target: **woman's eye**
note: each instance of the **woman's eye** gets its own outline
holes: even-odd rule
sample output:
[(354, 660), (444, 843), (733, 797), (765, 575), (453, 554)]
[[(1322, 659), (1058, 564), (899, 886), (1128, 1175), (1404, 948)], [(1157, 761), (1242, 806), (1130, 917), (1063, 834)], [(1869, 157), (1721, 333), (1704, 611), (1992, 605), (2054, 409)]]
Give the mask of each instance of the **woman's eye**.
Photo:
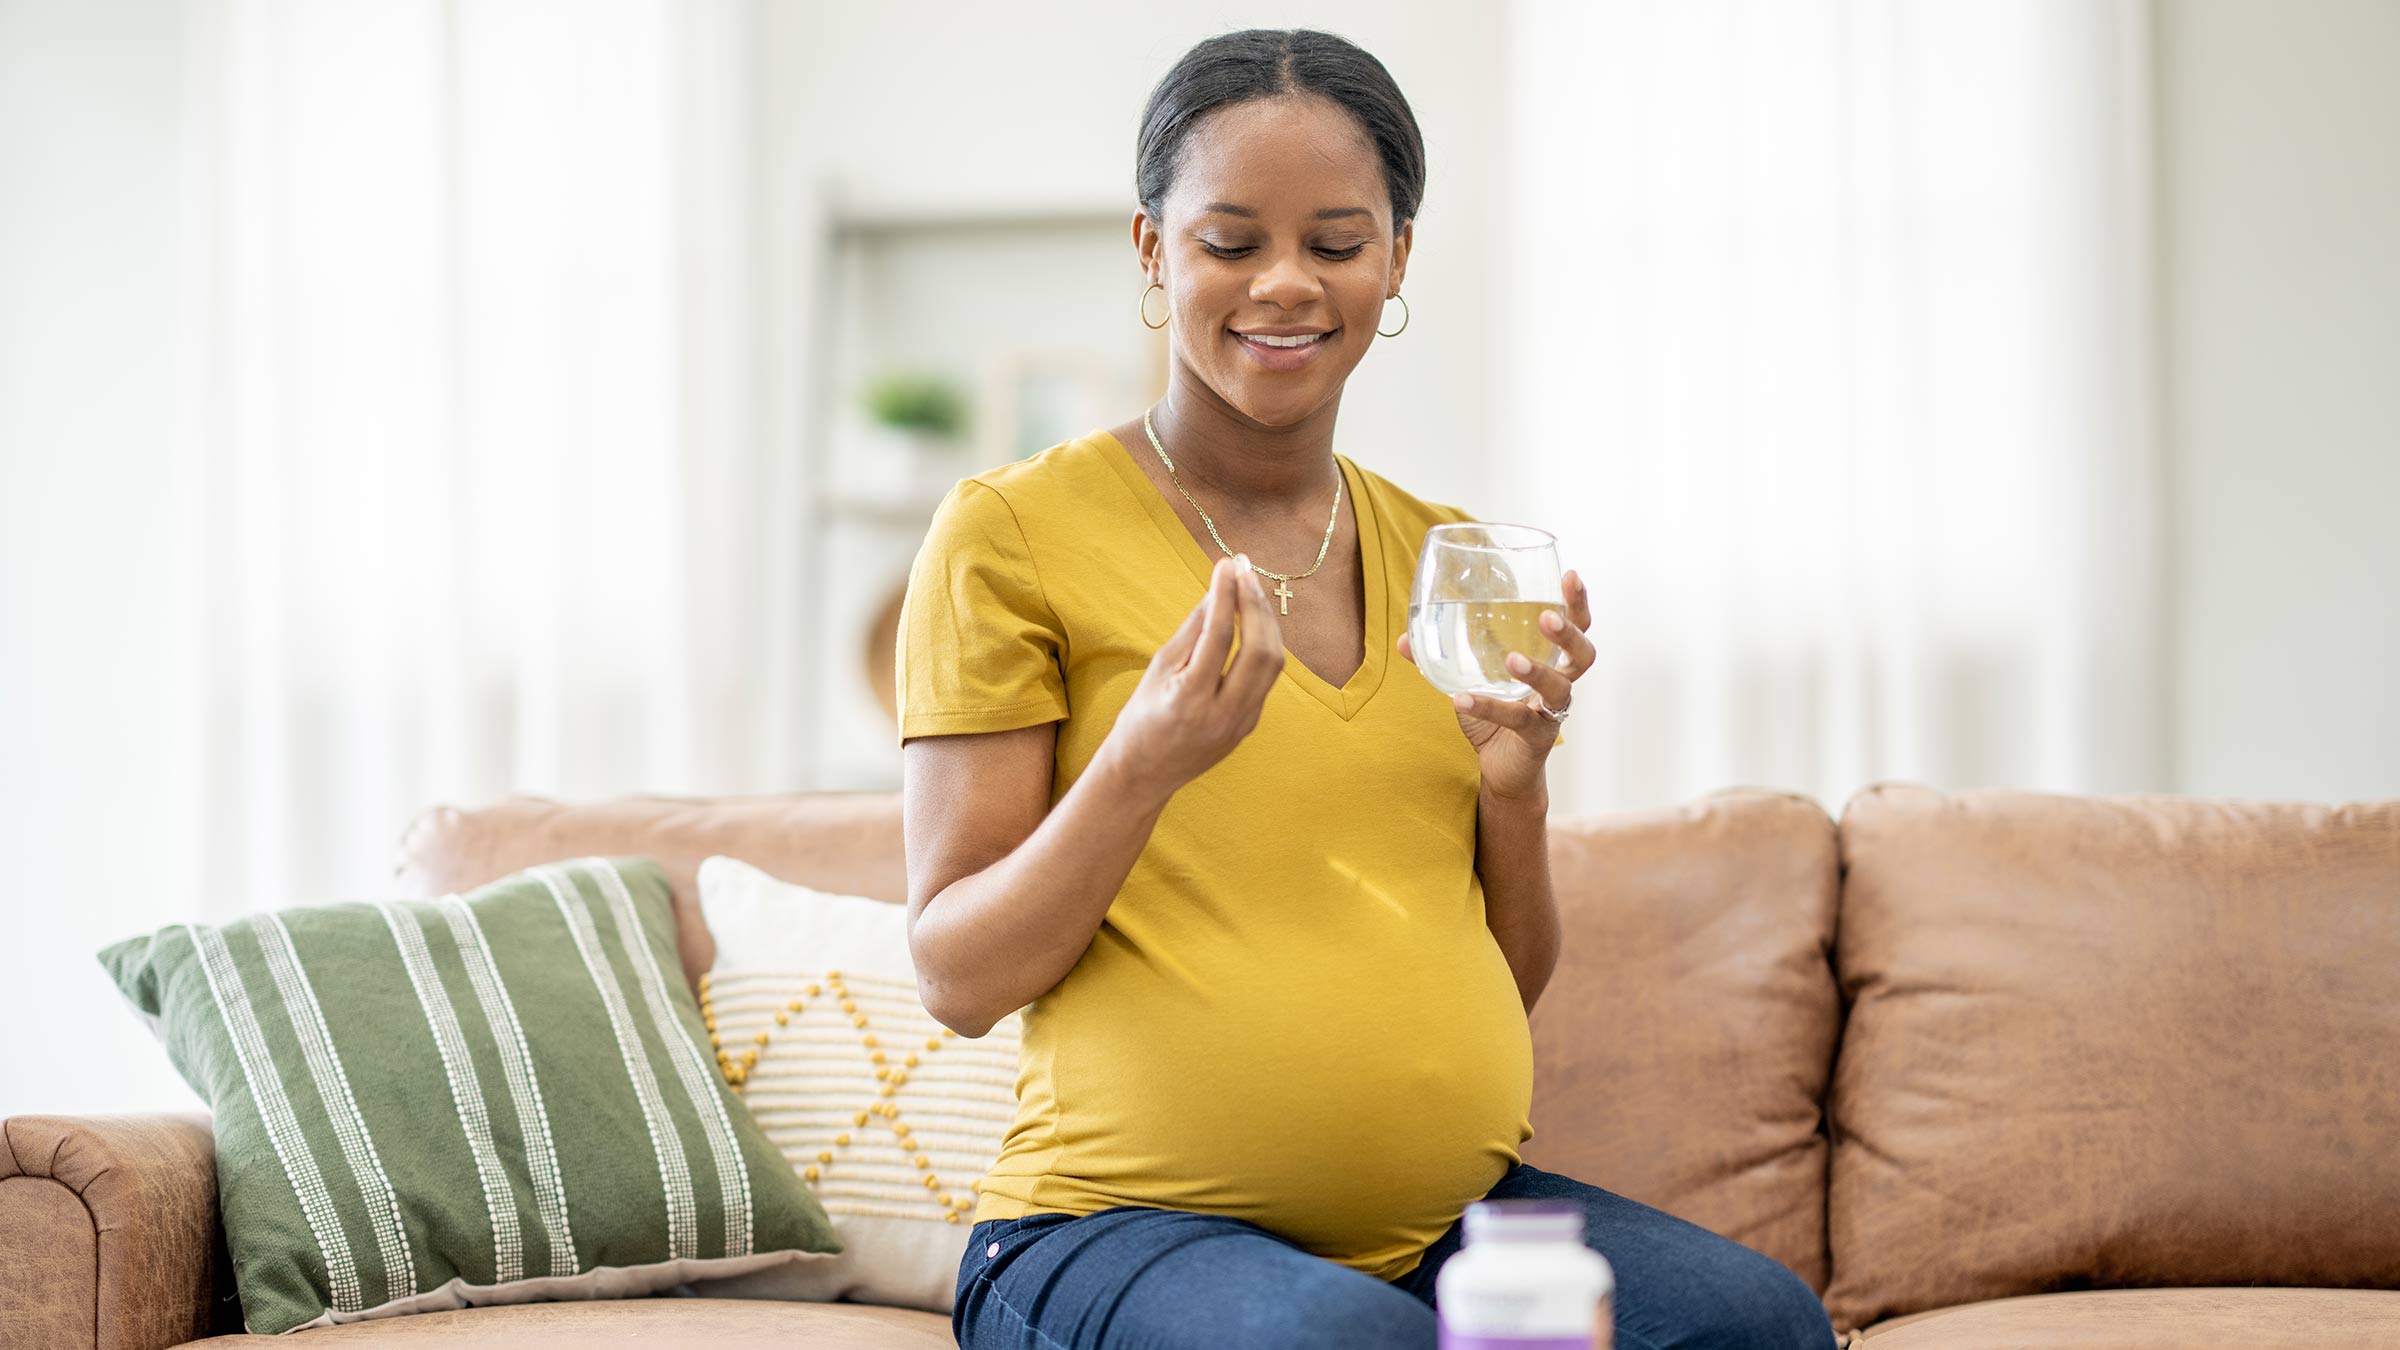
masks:
[[(1240, 258), (1255, 251), (1253, 246), (1222, 247), (1200, 240), (1202, 247), (1213, 256), (1226, 259)], [(1321, 256), (1334, 261), (1345, 261), (1357, 256), (1366, 245), (1362, 244), (1343, 249), (1320, 248), (1316, 250)]]

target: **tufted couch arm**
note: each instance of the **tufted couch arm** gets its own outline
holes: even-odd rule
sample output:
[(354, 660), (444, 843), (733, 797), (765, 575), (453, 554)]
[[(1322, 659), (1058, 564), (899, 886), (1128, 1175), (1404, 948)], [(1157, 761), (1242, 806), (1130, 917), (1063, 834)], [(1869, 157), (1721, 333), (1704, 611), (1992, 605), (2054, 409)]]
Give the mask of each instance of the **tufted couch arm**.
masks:
[(150, 1350), (209, 1335), (219, 1251), (212, 1131), (205, 1115), (27, 1116), (0, 1120), (0, 1345)]

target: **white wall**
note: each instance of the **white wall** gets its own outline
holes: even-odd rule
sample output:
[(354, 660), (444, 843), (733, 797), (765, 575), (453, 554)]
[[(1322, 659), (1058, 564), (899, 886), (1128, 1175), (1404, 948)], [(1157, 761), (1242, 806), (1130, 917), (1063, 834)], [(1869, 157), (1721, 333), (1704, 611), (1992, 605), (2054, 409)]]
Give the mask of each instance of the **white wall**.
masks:
[[(0, 852), (8, 870), (0, 910), (0, 1111), (125, 1109), (191, 1100), (146, 1032), (118, 1000), (92, 953), (121, 936), (87, 900), (123, 888), (173, 889), (156, 833), (166, 818), (166, 787), (149, 768), (171, 732), (171, 692), (157, 668), (169, 625), (170, 437), (172, 433), (179, 30), (172, 0), (11, 0), (0, 4)], [(23, 1002), (9, 992), (47, 987), (68, 992)]]
[(2160, 10), (2167, 431), (2171, 453), (2175, 638), (2177, 790), (2194, 794), (2335, 799), (2400, 796), (2400, 6), (2385, 0), (2170, 0)]

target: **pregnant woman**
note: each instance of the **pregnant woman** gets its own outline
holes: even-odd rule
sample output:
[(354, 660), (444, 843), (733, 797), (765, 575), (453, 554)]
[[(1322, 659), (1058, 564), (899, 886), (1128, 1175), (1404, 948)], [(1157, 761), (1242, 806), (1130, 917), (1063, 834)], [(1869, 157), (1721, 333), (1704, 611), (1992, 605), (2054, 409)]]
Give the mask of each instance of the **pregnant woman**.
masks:
[(1142, 416), (959, 483), (939, 511), (908, 586), (900, 653), (911, 944), (927, 1009), (967, 1037), (1024, 1009), (1017, 1114), (978, 1198), (953, 1321), (963, 1347), (1433, 1347), (1435, 1274), (1459, 1248), (1463, 1207), (1484, 1197), (1568, 1200), (1586, 1213), (1587, 1242), (1615, 1265), (1618, 1346), (1831, 1346), (1830, 1325), (1807, 1286), (1772, 1260), (1676, 1218), (1520, 1161), (1533, 1085), (1528, 1015), (1555, 966), (1561, 934), (1545, 858), (1546, 760), (1592, 655), (1586, 590), (1567, 574), (1567, 622), (1549, 621), (1561, 666), (1510, 662), (1530, 697), (1448, 699), (1415, 673), (1403, 630), (1414, 557), (1428, 527), (1466, 516), (1419, 500), (1332, 449), (1344, 383), (1377, 335), (1406, 329), (1401, 291), (1425, 172), (1414, 115), (1381, 63), (1341, 38), (1309, 31), (1246, 31), (1201, 42), (1152, 93), (1139, 131), (1132, 241), (1145, 274), (1141, 321), (1170, 330), (1169, 390)]

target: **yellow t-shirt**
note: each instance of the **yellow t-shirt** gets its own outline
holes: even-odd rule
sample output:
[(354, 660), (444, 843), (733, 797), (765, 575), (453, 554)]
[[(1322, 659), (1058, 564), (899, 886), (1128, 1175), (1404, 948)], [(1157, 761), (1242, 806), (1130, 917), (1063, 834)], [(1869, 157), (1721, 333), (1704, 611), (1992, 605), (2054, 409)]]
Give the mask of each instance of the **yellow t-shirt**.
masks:
[[(1175, 794), (1082, 959), (1025, 1012), (1015, 1119), (980, 1190), (975, 1221), (1136, 1205), (1228, 1215), (1252, 1221), (1313, 1253), (1384, 1279), (1396, 1278), (1516, 1161), (1530, 1134), (1531, 1041), (1518, 989), (1487, 923), (1475, 859), (1479, 765), (1447, 699), (1394, 651), (1424, 531), (1463, 513), (1425, 503), (1337, 455), (1357, 516), (1365, 582), (1365, 662), (1341, 689), (1290, 659), (1267, 697), (1257, 728), (1221, 762)], [(1089, 765), (1152, 656), (1202, 597), (1212, 563), (1117, 439), (1102, 431), (958, 483), (938, 512), (910, 578), (898, 650), (902, 738), (1005, 730), (1059, 720), (1053, 804)]]

